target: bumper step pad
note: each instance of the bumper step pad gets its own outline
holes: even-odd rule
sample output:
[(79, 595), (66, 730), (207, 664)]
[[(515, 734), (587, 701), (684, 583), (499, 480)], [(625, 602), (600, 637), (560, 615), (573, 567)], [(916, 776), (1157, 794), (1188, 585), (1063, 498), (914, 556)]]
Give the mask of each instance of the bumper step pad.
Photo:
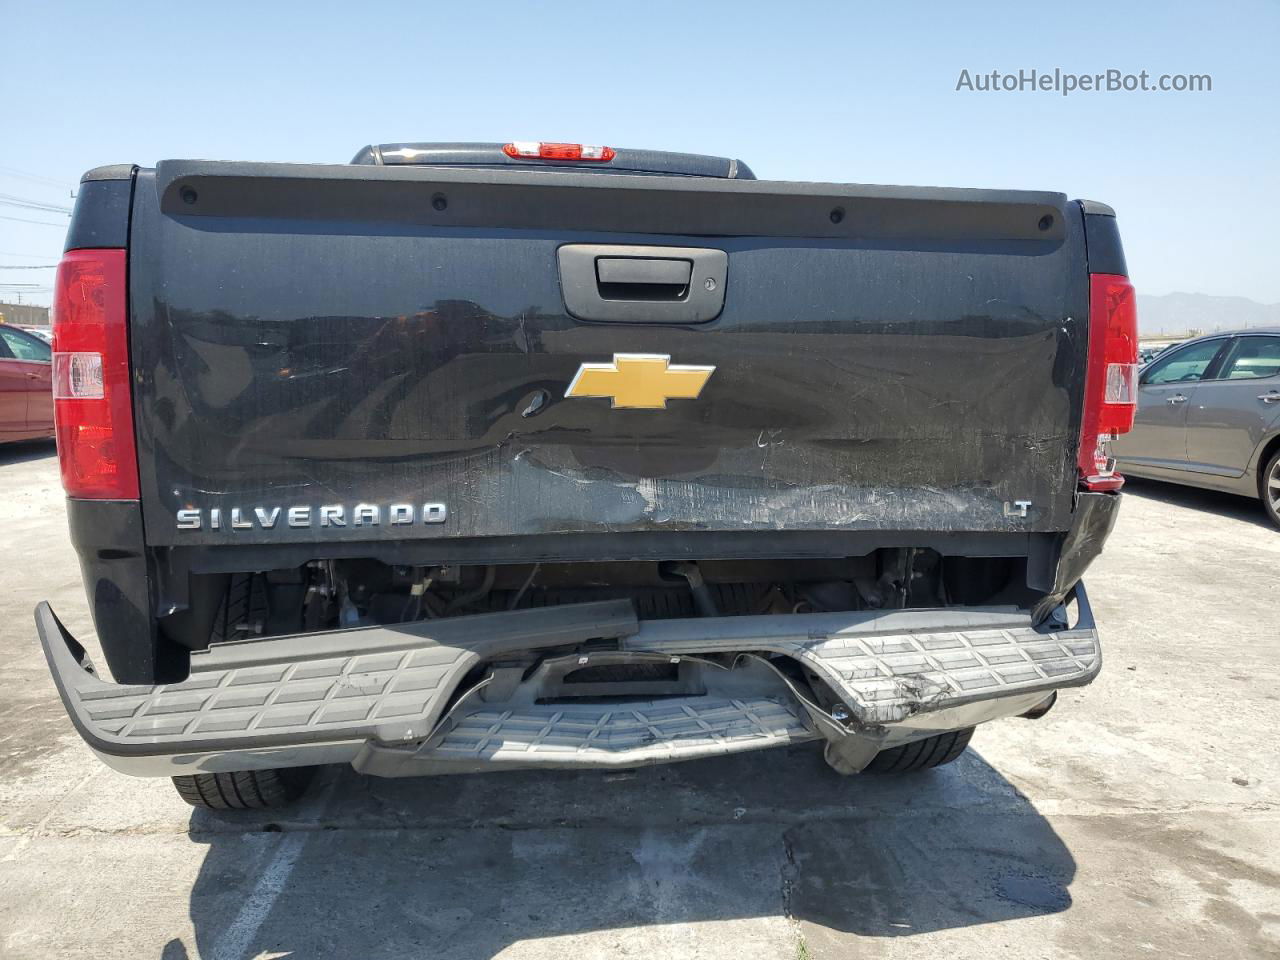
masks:
[(534, 610), (220, 644), (192, 656), (190, 678), (177, 684), (149, 686), (114, 685), (96, 678), (83, 648), (68, 634), (46, 603), (37, 608), (37, 626), (56, 681), (72, 720), (86, 741), (99, 753), (114, 756), (141, 756), (263, 748), (308, 743), (375, 739), (395, 742), (423, 738), (431, 733), (452, 693), (469, 671), (487, 659), (526, 650), (578, 644), (601, 638), (617, 639), (635, 632), (639, 627), (629, 601), (608, 601)]
[(1093, 678), (1100, 664), (1100, 646), (1094, 630), (1065, 631), (1047, 636), (1029, 628), (864, 638), (837, 638), (806, 647), (805, 658), (821, 663), (824, 675), (837, 677), (836, 685), (858, 708), (863, 722), (882, 724), (896, 722), (932, 706), (951, 706), (975, 700), (1010, 696)]
[(810, 740), (816, 736), (806, 724), (797, 705), (772, 698), (713, 699), (707, 696), (645, 702), (620, 708), (616, 704), (528, 705), (513, 709), (475, 708), (453, 718), (448, 732), (424, 748), (422, 755), (435, 762), (488, 764), (494, 762), (529, 766), (545, 764), (557, 766), (628, 766), (725, 754)]
[(721, 638), (708, 637), (689, 621), (656, 622), (623, 643), (626, 649), (682, 654), (757, 650), (797, 657), (841, 694), (859, 722), (868, 725), (896, 723), (924, 710), (1089, 683), (1101, 667), (1100, 642), (1091, 621), (1074, 629), (1041, 633), (1022, 617), (991, 613), (984, 628), (920, 629), (937, 612), (893, 611), (831, 632), (797, 636), (794, 628), (782, 623), (783, 631)]

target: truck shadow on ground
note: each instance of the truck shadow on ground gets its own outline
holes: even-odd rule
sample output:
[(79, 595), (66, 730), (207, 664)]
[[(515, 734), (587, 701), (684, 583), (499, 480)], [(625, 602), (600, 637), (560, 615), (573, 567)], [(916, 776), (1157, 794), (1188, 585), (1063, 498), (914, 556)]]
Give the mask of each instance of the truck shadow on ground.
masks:
[[(730, 920), (748, 922), (709, 936), (760, 939), (794, 936), (775, 918), (790, 917), (829, 930), (871, 937), (897, 937), (1060, 912), (1068, 908), (1076, 862), (1050, 825), (1014, 787), (972, 750), (948, 768), (903, 778), (842, 778), (827, 769), (815, 749), (799, 748), (617, 773), (549, 771), (393, 781), (361, 777), (346, 768), (325, 768), (307, 800), (287, 814), (232, 816), (195, 811), (190, 820), (190, 840), (208, 848), (189, 903), (196, 949), (176, 938), (161, 947), (163, 960), (260, 956), (395, 958), (411, 955), (465, 958), (492, 957), (513, 943), (606, 930), (613, 951), (652, 954), (674, 925)], [(547, 955), (578, 949), (565, 942)]]
[(1239, 520), (1274, 530), (1259, 499), (1171, 483), (1127, 476), (1123, 492), (1127, 496), (1132, 496), (1217, 516)]
[(15, 442), (0, 444), (0, 468), (8, 465), (28, 462), (56, 457), (56, 447), (53, 439)]

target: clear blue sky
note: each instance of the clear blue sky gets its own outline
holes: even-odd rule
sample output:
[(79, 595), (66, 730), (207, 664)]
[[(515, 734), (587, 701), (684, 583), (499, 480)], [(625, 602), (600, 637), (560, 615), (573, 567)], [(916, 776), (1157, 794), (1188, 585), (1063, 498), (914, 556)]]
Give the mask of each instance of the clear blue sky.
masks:
[[(95, 165), (179, 157), (342, 163), (368, 141), (553, 139), (739, 156), (763, 178), (1046, 189), (1109, 202), (1118, 210), (1132, 275), (1141, 293), (1188, 291), (1280, 302), (1280, 53), (1280, 6), (1276, 2), (985, 4), (725, 3), (363, 3), (70, 3), (0, 0), (5, 52), (0, 71), (3, 124), (0, 194), (63, 205), (80, 173)], [(1211, 74), (1209, 93), (967, 93), (954, 90), (960, 73), (1056, 68), (1080, 74), (1106, 70)], [(0, 219), (0, 265), (54, 263), (63, 229)], [(53, 271), (4, 269), (0, 283), (50, 284)], [(0, 203), (0, 216), (59, 221), (59, 215)], [(30, 289), (27, 298), (47, 303), (48, 291)], [(19, 177), (13, 171), (51, 178), (57, 185)]]

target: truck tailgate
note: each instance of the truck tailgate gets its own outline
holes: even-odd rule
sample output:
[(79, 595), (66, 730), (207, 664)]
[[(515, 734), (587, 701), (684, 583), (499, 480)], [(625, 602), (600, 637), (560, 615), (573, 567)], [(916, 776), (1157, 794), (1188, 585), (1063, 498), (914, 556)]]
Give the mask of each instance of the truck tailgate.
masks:
[[(1067, 529), (1072, 509), (1088, 309), (1084, 242), (1079, 210), (1060, 194), (530, 172), (169, 162), (137, 175), (130, 235), (131, 356), (146, 537), (151, 545), (365, 541), (607, 532), (827, 530), (1046, 532)], [(706, 322), (589, 322), (567, 310), (557, 251), (568, 244), (695, 248), (727, 254), (722, 310)], [(670, 399), (664, 409), (616, 407), (605, 397), (565, 397), (583, 364), (611, 364), (618, 353), (670, 357), (670, 364), (715, 367), (697, 398)], [(390, 523), (390, 505), (445, 504), (444, 522)], [(293, 506), (311, 507), (307, 524), (287, 522)], [(177, 523), (181, 510), (198, 511), (199, 525)], [(320, 506), (342, 507), (320, 525)]]

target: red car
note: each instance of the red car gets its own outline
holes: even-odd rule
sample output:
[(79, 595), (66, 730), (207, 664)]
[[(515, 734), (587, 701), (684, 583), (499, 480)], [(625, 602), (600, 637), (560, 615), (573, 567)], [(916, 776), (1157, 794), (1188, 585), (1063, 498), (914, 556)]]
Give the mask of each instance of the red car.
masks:
[(0, 443), (54, 436), (54, 411), (51, 384), (51, 346), (42, 339), (10, 325), (0, 325)]

